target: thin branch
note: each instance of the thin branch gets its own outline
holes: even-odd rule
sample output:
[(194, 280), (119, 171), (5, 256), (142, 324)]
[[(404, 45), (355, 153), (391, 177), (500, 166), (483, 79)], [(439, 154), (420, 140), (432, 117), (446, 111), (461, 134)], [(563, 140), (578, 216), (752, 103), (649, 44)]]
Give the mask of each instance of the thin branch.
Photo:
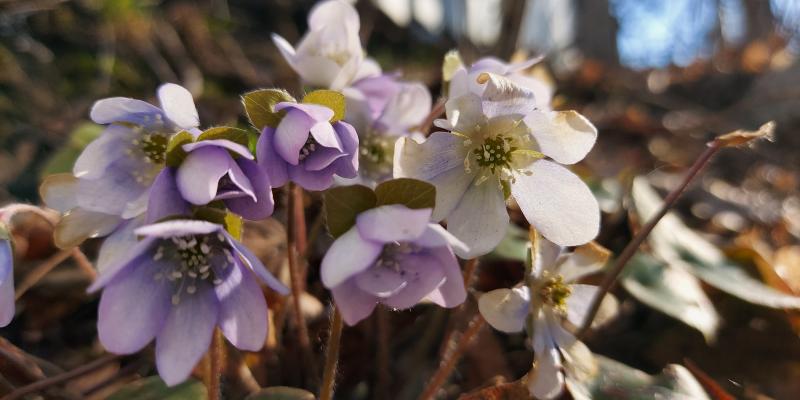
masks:
[(333, 314), (331, 318), (330, 331), (326, 348), (326, 356), (320, 393), (320, 400), (333, 400), (335, 381), (339, 357), (340, 343), (343, 327), (342, 315), (334, 304), (333, 309)]
[(627, 263), (654, 228), (659, 221), (666, 215), (689, 184), (698, 174), (716, 152), (724, 146), (723, 142), (716, 140), (709, 143), (705, 151), (701, 154), (690, 168), (681, 184), (672, 191), (665, 199), (659, 211), (640, 229), (615, 261), (609, 272), (604, 278), (597, 293), (593, 299), (583, 325), (577, 333), (579, 339), (585, 335), (596, 315), (605, 296), (614, 286), (618, 278), (623, 271)]
[(456, 347), (445, 355), (441, 361), (438, 369), (423, 391), (418, 400), (430, 400), (434, 399), (440, 388), (447, 380), (452, 373), (464, 352), (466, 351), (485, 323), (484, 318), (477, 312), (474, 317), (471, 319), (467, 328), (457, 341)]
[(63, 373), (49, 378), (43, 379), (31, 384), (17, 389), (0, 400), (14, 400), (22, 398), (27, 395), (41, 391), (93, 371), (121, 357), (118, 355), (106, 355), (96, 360), (69, 371)]
[(46, 260), (32, 271), (26, 275), (22, 281), (17, 287), (15, 291), (15, 300), (17, 300), (47, 274), (51, 271), (66, 259), (73, 255), (73, 248), (61, 250)]

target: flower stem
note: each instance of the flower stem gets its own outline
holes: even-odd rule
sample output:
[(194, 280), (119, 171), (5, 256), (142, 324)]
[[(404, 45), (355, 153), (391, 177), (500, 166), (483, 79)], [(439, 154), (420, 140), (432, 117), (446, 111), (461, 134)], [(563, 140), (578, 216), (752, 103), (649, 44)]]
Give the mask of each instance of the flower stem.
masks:
[(73, 255), (73, 248), (58, 251), (56, 254), (55, 254), (36, 267), (34, 270), (27, 274), (17, 287), (15, 291), (15, 300), (17, 300), (47, 274), (69, 257)]
[(618, 278), (623, 271), (627, 263), (657, 224), (674, 205), (677, 200), (689, 184), (699, 173), (715, 153), (726, 145), (721, 141), (715, 140), (710, 142), (705, 150), (695, 161), (679, 186), (672, 190), (665, 199), (659, 211), (639, 230), (617, 258), (600, 285), (598, 292), (593, 299), (583, 325), (575, 335), (580, 339), (586, 334), (601, 305), (603, 298), (614, 286)]
[(451, 351), (445, 353), (436, 372), (423, 391), (417, 400), (431, 400), (435, 398), (436, 394), (452, 373), (461, 357), (477, 335), (485, 323), (484, 318), (477, 312), (470, 321), (467, 328), (457, 341), (456, 347)]
[[(303, 355), (305, 367), (309, 370), (307, 376), (316, 377), (316, 366), (306, 323), (301, 307), (301, 297), (304, 292), (304, 281), (302, 272), (299, 265), (298, 254), (305, 250), (305, 234), (306, 230), (304, 212), (302, 200), (303, 189), (290, 182), (288, 189), (288, 221), (287, 225), (288, 259), (293, 306), (293, 314), (296, 327), (297, 339)], [(298, 240), (302, 234), (302, 240)]]
[(119, 355), (107, 355), (96, 360), (64, 373), (40, 380), (29, 385), (18, 388), (3, 398), (3, 400), (14, 400), (23, 398), (27, 395), (41, 391), (53, 386), (57, 385), (95, 370), (119, 358)]
[(320, 400), (332, 400), (333, 398), (335, 381), (339, 356), (340, 343), (343, 327), (342, 315), (334, 304), (333, 309), (333, 314), (331, 318), (330, 331), (326, 348), (325, 362), (320, 393)]
[(216, 327), (212, 336), (212, 341), (209, 350), (209, 360), (210, 358), (207, 380), (206, 384), (208, 392), (208, 400), (221, 400), (221, 377), (223, 369), (225, 354), (225, 350), (221, 331)]

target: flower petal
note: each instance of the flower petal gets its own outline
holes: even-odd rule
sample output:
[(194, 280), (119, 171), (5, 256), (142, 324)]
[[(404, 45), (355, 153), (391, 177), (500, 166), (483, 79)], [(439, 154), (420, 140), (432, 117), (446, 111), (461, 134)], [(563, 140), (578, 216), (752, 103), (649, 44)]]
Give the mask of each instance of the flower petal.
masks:
[(208, 349), (210, 345), (214, 328), (217, 323), (220, 305), (212, 288), (208, 287), (200, 287), (194, 295), (183, 295), (177, 305), (171, 307), (170, 311), (156, 340), (156, 363), (159, 374), (168, 386), (173, 386), (187, 379), (192, 370)]
[(260, 220), (269, 217), (274, 212), (274, 200), (268, 176), (255, 162), (244, 159), (239, 159), (238, 164), (244, 174), (252, 185), (254, 192), (255, 200), (248, 197), (242, 197), (226, 200), (225, 203), (231, 211), (249, 220)]
[(347, 156), (336, 161), (336, 174), (345, 178), (354, 178), (358, 175), (359, 163), (359, 155), (358, 151), (359, 143), (359, 138), (357, 133), (353, 126), (343, 121), (338, 121), (332, 125), (342, 143), (343, 151)]
[(194, 205), (204, 205), (214, 200), (218, 191), (219, 180), (229, 171), (233, 160), (226, 150), (215, 147), (202, 147), (189, 153), (186, 158), (177, 169), (176, 178), (177, 186), (183, 198)]
[(583, 321), (590, 306), (592, 301), (599, 290), (598, 286), (579, 284), (570, 285), (572, 292), (566, 300), (567, 318), (569, 322), (578, 327), (583, 326)]
[(279, 187), (284, 185), (288, 179), (287, 163), (277, 155), (274, 149), (273, 143), (275, 131), (273, 128), (265, 127), (257, 142), (256, 150), (258, 163), (261, 168), (267, 173), (270, 183), (274, 187)]
[(442, 267), (445, 277), (445, 281), (441, 285), (428, 295), (428, 298), (435, 303), (443, 307), (450, 308), (460, 305), (466, 300), (467, 293), (464, 284), (463, 278), (460, 267), (456, 258), (451, 249), (447, 247), (437, 248), (432, 250), (433, 255), (437, 257)]
[(58, 211), (64, 213), (77, 206), (77, 188), (78, 179), (69, 173), (50, 174), (46, 177), (40, 186), (39, 194), (44, 203), (50, 208)]
[(184, 200), (177, 186), (175, 179), (175, 175), (172, 167), (165, 167), (159, 174), (154, 181), (150, 191), (151, 193), (148, 200), (145, 222), (147, 224), (151, 224), (170, 216), (188, 216), (190, 213), (189, 205)]
[(236, 347), (242, 350), (253, 351), (258, 351), (264, 346), (267, 330), (267, 316), (268, 310), (264, 295), (256, 281), (250, 269), (245, 267), (239, 262), (235, 262), (232, 271), (221, 284), (216, 285), (214, 289), (220, 302), (219, 326), (226, 338)]
[(394, 131), (404, 131), (423, 122), (431, 109), (432, 101), (430, 93), (426, 87), (420, 83), (410, 83), (406, 84), (400, 84), (400, 90), (393, 96), (386, 105), (377, 121), (379, 123), (387, 126)]
[(361, 237), (373, 241), (383, 243), (409, 241), (418, 238), (427, 229), (432, 209), (410, 209), (404, 205), (392, 204), (370, 209), (359, 214), (356, 219), (356, 226)]
[(575, 282), (583, 277), (600, 271), (604, 267), (610, 256), (610, 252), (606, 249), (592, 242), (576, 247), (558, 266), (558, 273), (562, 275), (565, 282)]
[(119, 216), (89, 211), (78, 207), (71, 210), (62, 216), (55, 228), (54, 233), (54, 241), (57, 247), (62, 248), (67, 248), (75, 246), (81, 243), (88, 238), (101, 237), (106, 235), (112, 232), (122, 220)]
[(320, 191), (328, 189), (334, 183), (334, 177), (333, 179), (335, 164), (318, 171), (310, 171), (302, 166), (290, 166), (288, 170), (289, 174), (289, 179), (305, 189), (311, 191)]
[(114, 97), (100, 100), (94, 103), (90, 112), (90, 117), (95, 123), (102, 124), (109, 124), (117, 122), (126, 122), (141, 125), (146, 125), (153, 122), (157, 116), (163, 116), (162, 110), (144, 101), (122, 97)]
[(294, 61), (296, 54), (294, 47), (287, 41), (279, 35), (274, 33), (270, 35), (273, 42), (276, 46), (287, 63), (294, 68)]
[(338, 159), (348, 155), (337, 149), (323, 147), (316, 150), (307, 156), (303, 161), (303, 165), (307, 171), (319, 171), (329, 166)]
[(103, 275), (108, 271), (109, 267), (115, 264), (117, 260), (125, 258), (136, 248), (138, 241), (134, 231), (142, 225), (144, 221), (144, 217), (139, 217), (135, 219), (122, 221), (119, 225), (108, 237), (104, 239), (99, 250), (96, 266), (99, 274)]
[(153, 339), (160, 329), (172, 305), (170, 301), (172, 288), (171, 282), (166, 279), (155, 280), (155, 275), (171, 268), (168, 264), (147, 259), (137, 265), (130, 265), (124, 274), (106, 286), (102, 294), (98, 310), (98, 335), (101, 342), (108, 351), (118, 354), (129, 354), (139, 351)]
[(445, 280), (445, 276), (443, 268), (438, 258), (429, 254), (406, 255), (400, 262), (399, 267), (407, 281), (407, 285), (395, 294), (387, 298), (381, 300), (381, 302), (392, 308), (403, 309), (411, 308), (443, 284)]
[(353, 227), (337, 239), (328, 250), (322, 261), (320, 269), (321, 279), (323, 283), (327, 288), (331, 289), (340, 285), (355, 275), (369, 268), (375, 261), (382, 250), (383, 246), (382, 244), (370, 241), (361, 237), (357, 228)]
[(356, 286), (354, 279), (350, 279), (335, 287), (331, 288), (332, 296), (342, 315), (343, 320), (351, 327), (371, 314), (377, 304), (378, 298), (363, 291)]
[(114, 263), (110, 263), (87, 289), (87, 293), (94, 293), (110, 283), (122, 273), (130, 268), (134, 268), (143, 263), (148, 263), (153, 260), (151, 251), (156, 239), (148, 237), (143, 239), (136, 244), (129, 252), (125, 253), (123, 257), (116, 259)]
[(511, 333), (521, 332), (524, 328), (525, 321), (529, 311), (530, 301), (530, 292), (526, 286), (510, 289), (505, 288), (493, 290), (482, 295), (478, 300), (478, 305), (480, 313), (492, 327), (502, 332)]
[(565, 380), (562, 370), (561, 357), (546, 322), (541, 317), (537, 319), (537, 329), (534, 335), (534, 345), (536, 370), (534, 375), (528, 383), (528, 387), (531, 394), (537, 398), (544, 399), (556, 399), (563, 391)]
[(395, 294), (400, 290), (404, 288), (408, 283), (404, 277), (398, 272), (390, 268), (376, 266), (358, 274), (353, 278), (358, 288), (368, 293), (377, 297), (388, 297)]
[(197, 149), (207, 147), (214, 147), (223, 148), (239, 155), (246, 159), (253, 160), (255, 158), (248, 148), (238, 143), (225, 139), (209, 139), (185, 144), (181, 147), (187, 152), (191, 152)]
[(587, 243), (595, 237), (599, 230), (600, 219), (599, 206), (592, 193), (583, 181), (564, 167), (547, 160), (535, 161), (527, 170), (531, 175), (520, 174), (511, 188), (513, 195), (526, 218), (546, 239), (563, 246), (573, 246)]
[(574, 111), (563, 111), (559, 112), (532, 112), (524, 120), (539, 146), (541, 152), (561, 164), (573, 164), (583, 159), (593, 146), (597, 137), (597, 129), (586, 118)]
[(116, 160), (122, 157), (126, 157), (126, 151), (128, 151), (133, 147), (131, 143), (127, 142), (132, 137), (138, 136), (128, 127), (120, 125), (110, 125), (94, 140), (85, 147), (75, 162), (73, 169), (73, 174), (77, 177), (88, 179), (98, 179), (108, 167)]
[(187, 129), (199, 126), (199, 119), (192, 95), (188, 90), (179, 85), (171, 83), (162, 84), (158, 89), (157, 94), (161, 106), (167, 118), (180, 128)]
[(146, 192), (150, 185), (149, 181), (142, 181), (143, 169), (147, 167), (137, 163), (133, 163), (125, 159), (120, 159), (110, 165), (98, 179), (79, 179), (77, 193), (78, 205), (82, 208), (92, 211), (120, 216), (126, 209), (129, 202), (134, 202), (141, 197), (143, 192)]
[(456, 250), (459, 257), (466, 259), (473, 258), (488, 253), (497, 246), (505, 235), (508, 226), (509, 218), (503, 194), (494, 182), (488, 181), (478, 185), (471, 185), (451, 214), (447, 217), (448, 231), (461, 240), (468, 246), (469, 250), (464, 252)]
[(221, 225), (206, 221), (199, 220), (177, 219), (152, 224), (141, 227), (135, 230), (136, 235), (159, 238), (170, 238), (174, 236), (201, 235), (225, 231)]
[(477, 125), (486, 120), (483, 109), (483, 103), (480, 97), (472, 93), (468, 93), (459, 97), (451, 98), (445, 103), (446, 115), (448, 120), (453, 131), (459, 132), (467, 134), (473, 131)]
[(223, 232), (228, 241), (240, 255), (243, 262), (247, 266), (266, 284), (273, 290), (282, 295), (286, 295), (289, 293), (289, 289), (266, 268), (259, 258), (240, 242), (231, 237), (227, 232)]
[(296, 166), (299, 162), (299, 152), (305, 144), (308, 138), (311, 127), (317, 122), (303, 111), (296, 109), (290, 109), (281, 121), (275, 131), (274, 142), (274, 147), (277, 154), (288, 163)]
[(317, 104), (288, 102), (279, 102), (274, 107), (274, 111), (285, 111), (289, 112), (293, 110), (300, 111), (309, 117), (316, 123), (330, 120), (335, 114), (333, 110), (328, 107)]
[(345, 26), (354, 31), (358, 32), (360, 25), (359, 16), (355, 9), (349, 3), (339, 0), (327, 1), (317, 3), (311, 10), (308, 17), (309, 28), (312, 30), (318, 30), (330, 25), (340, 25)]
[(13, 254), (10, 241), (6, 239), (0, 239), (0, 327), (4, 327), (8, 325), (13, 318), (15, 311), (14, 274), (13, 273)]
[(320, 121), (312, 126), (310, 129), (311, 136), (316, 140), (318, 144), (328, 148), (332, 148), (338, 150), (343, 150), (342, 145), (332, 125), (327, 121)]
[(468, 246), (440, 225), (436, 224), (428, 224), (428, 226), (422, 234), (414, 240), (414, 243), (419, 246), (432, 248), (437, 247), (449, 247), (453, 249), (456, 249), (460, 252), (469, 252), (469, 247)]
[(487, 73), (488, 78), (482, 97), (481, 95), (483, 115), (490, 119), (502, 116), (509, 116), (517, 119), (521, 119), (536, 109), (536, 103), (533, 92), (523, 87), (516, 84), (506, 77), (492, 73)]

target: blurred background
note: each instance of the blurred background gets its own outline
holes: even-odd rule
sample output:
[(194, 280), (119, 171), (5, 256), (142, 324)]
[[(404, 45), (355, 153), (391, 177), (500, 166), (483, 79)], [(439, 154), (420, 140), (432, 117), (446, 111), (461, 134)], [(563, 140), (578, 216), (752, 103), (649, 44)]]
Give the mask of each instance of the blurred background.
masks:
[[(543, 54), (547, 58), (530, 73), (555, 86), (554, 109), (578, 109), (600, 129), (598, 144), (577, 170), (593, 185), (605, 215), (599, 242), (617, 253), (631, 237), (628, 188), (632, 176), (643, 175), (661, 193), (673, 186), (711, 137), (740, 128), (753, 129), (772, 119), (778, 124), (774, 138), (747, 149), (724, 150), (682, 200), (677, 211), (689, 227), (719, 247), (750, 275), (783, 292), (800, 293), (800, 66), (800, 0), (356, 0), (361, 18), (361, 35), (366, 51), (387, 71), (401, 71), (405, 79), (425, 82), (437, 99), (441, 89), (441, 59), (448, 50), (457, 48), (467, 63), (487, 55), (516, 60)], [(48, 173), (68, 171), (81, 148), (101, 130), (88, 121), (88, 109), (99, 97), (120, 96), (150, 99), (161, 82), (179, 82), (194, 94), (203, 126), (245, 123), (238, 95), (251, 89), (276, 86), (298, 91), (300, 82), (269, 39), (273, 31), (295, 44), (306, 30), (306, 16), (314, 1), (214, 0), (183, 1), (87, 0), (0, 0), (0, 204), (17, 201), (38, 203), (37, 186)], [(586, 341), (593, 350), (652, 374), (669, 364), (689, 362), (738, 398), (800, 399), (800, 314), (755, 306), (702, 284), (723, 322), (712, 340), (686, 325), (646, 306), (620, 288), (621, 318)], [(431, 310), (383, 314), (382, 319), (345, 331), (342, 391), (353, 398), (412, 398), (434, 367), (445, 318)], [(66, 367), (78, 365), (97, 352), (94, 327), (96, 300), (86, 300), (80, 275), (67, 268), (46, 278), (22, 300), (23, 315), (0, 333), (21, 348)], [(531, 357), (521, 340), (484, 329), (448, 388), (449, 393), (467, 392), (496, 380), (517, 380), (530, 366)], [(14, 230), (21, 273), (53, 252), (45, 225), (32, 222)], [(248, 239), (272, 265), (283, 265), (281, 209), (274, 219), (252, 228)], [(476, 288), (481, 291), (514, 284), (522, 274), (518, 262), (499, 259), (482, 264)], [(320, 252), (310, 254), (309, 314), (315, 338), (324, 339), (327, 322), (321, 310), (327, 295), (314, 278)], [(286, 364), (261, 354), (267, 366), (253, 371), (260, 385), (303, 384)], [(373, 341), (399, 358), (373, 369)], [(309, 221), (320, 209), (311, 196)], [(429, 340), (423, 349), (413, 338)], [(383, 340), (374, 339), (382, 323)], [(85, 384), (95, 395), (103, 390)], [(314, 246), (324, 250), (325, 237)]]

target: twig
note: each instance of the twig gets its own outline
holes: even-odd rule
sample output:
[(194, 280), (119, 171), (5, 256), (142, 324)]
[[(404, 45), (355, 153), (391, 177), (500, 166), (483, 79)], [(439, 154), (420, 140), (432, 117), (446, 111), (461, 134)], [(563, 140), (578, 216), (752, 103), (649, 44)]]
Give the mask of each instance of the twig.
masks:
[(73, 248), (61, 250), (46, 260), (32, 271), (26, 275), (22, 282), (17, 287), (15, 291), (15, 300), (17, 300), (47, 274), (67, 258), (73, 255)]
[(90, 372), (120, 358), (120, 355), (107, 355), (96, 360), (69, 371), (63, 373), (49, 378), (43, 379), (29, 385), (18, 388), (11, 393), (0, 400), (14, 400), (19, 399), (29, 394), (38, 392), (61, 383)]
[(212, 336), (212, 342), (209, 351), (209, 366), (206, 384), (208, 392), (208, 400), (221, 400), (221, 376), (223, 369), (225, 353), (224, 344), (221, 331), (216, 327)]
[(605, 275), (597, 293), (593, 299), (583, 325), (577, 333), (579, 339), (585, 335), (597, 313), (604, 297), (614, 286), (618, 278), (624, 269), (627, 263), (657, 224), (672, 207), (688, 185), (716, 152), (724, 146), (723, 142), (715, 140), (709, 143), (708, 147), (698, 158), (691, 167), (681, 184), (672, 191), (665, 199), (660, 209), (636, 234), (624, 249), (611, 268), (609, 273)]
[[(302, 276), (298, 263), (298, 255), (300, 248), (298, 245), (304, 245), (304, 243), (298, 243), (298, 235), (299, 231), (305, 232), (305, 220), (302, 211), (302, 188), (297, 187), (294, 183), (290, 183), (288, 189), (288, 205), (289, 211), (287, 227), (287, 238), (288, 244), (287, 252), (290, 276), (293, 305), (293, 314), (295, 321), (297, 335), (297, 339), (306, 362), (304, 366), (309, 369), (307, 376), (316, 377), (314, 355), (312, 351), (309, 335), (305, 319), (301, 307), (301, 297), (304, 291), (303, 287)], [(301, 212), (295, 212), (299, 208)]]
[(467, 328), (458, 340), (455, 348), (446, 354), (441, 361), (438, 369), (423, 391), (418, 400), (429, 400), (434, 399), (438, 391), (450, 376), (461, 357), (485, 324), (484, 318), (477, 312), (474, 317), (471, 319)]
[(343, 327), (342, 316), (335, 304), (333, 307), (333, 314), (331, 318), (330, 331), (326, 348), (326, 356), (320, 393), (320, 400), (332, 400), (333, 398), (335, 381), (339, 357), (340, 343)]

